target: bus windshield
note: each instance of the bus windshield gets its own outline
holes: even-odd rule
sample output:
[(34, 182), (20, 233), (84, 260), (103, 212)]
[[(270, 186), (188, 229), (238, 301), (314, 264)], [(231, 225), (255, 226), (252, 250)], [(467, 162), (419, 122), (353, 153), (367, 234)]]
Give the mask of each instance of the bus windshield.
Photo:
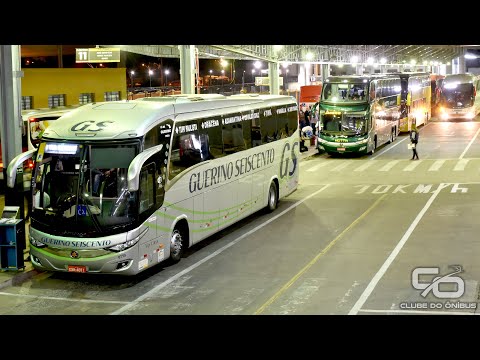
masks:
[(330, 115), (327, 111), (322, 117), (321, 134), (329, 136), (330, 135), (362, 136), (367, 134), (367, 120), (363, 114), (343, 113), (339, 112), (331, 113)]
[(366, 101), (367, 87), (367, 83), (345, 83), (325, 83), (322, 94), (322, 101), (333, 102), (362, 102)]
[(90, 236), (108, 231), (115, 227), (128, 224), (136, 220), (137, 194), (129, 192), (127, 186), (127, 172), (130, 163), (138, 152), (139, 144), (130, 142), (125, 144), (107, 145), (99, 145), (45, 142), (39, 151), (44, 150), (42, 162), (38, 161), (34, 176), (33, 201), (34, 218), (38, 224), (42, 224), (58, 234), (81, 234)]
[(457, 84), (454, 86), (446, 86), (442, 89), (442, 93), (443, 105), (448, 108), (463, 108), (470, 107), (474, 105), (474, 88), (472, 84)]

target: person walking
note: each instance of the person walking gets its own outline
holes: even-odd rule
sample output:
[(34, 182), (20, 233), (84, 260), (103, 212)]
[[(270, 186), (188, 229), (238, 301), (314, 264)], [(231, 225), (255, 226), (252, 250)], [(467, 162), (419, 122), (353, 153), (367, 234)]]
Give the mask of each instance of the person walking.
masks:
[(419, 138), (419, 133), (417, 128), (415, 124), (412, 124), (410, 135), (411, 147), (413, 152), (412, 159), (412, 160), (419, 159), (417, 150), (417, 146)]
[(308, 106), (304, 113), (305, 121), (305, 126), (311, 126), (311, 114), (310, 112), (311, 108), (312, 107)]

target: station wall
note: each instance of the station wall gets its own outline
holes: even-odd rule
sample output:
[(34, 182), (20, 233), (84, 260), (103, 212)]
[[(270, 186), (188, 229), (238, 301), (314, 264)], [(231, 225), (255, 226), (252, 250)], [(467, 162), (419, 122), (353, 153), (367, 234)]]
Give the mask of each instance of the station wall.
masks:
[(31, 97), (33, 102), (32, 108), (45, 108), (49, 107), (49, 95), (65, 94), (65, 105), (77, 105), (80, 103), (79, 96), (83, 93), (93, 93), (95, 102), (105, 101), (105, 92), (119, 92), (120, 99), (127, 99), (127, 93), (126, 68), (46, 68), (42, 69), (23, 69), (25, 75), (21, 80), (21, 88), (22, 96)]

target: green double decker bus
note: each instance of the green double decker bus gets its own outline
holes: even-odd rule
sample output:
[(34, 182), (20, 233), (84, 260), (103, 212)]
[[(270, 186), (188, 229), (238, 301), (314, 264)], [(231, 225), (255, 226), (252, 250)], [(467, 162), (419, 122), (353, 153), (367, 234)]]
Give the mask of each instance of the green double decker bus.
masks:
[(378, 147), (384, 144), (393, 142), (399, 134), (401, 110), (401, 80), (398, 75), (384, 74), (361, 76), (357, 75), (347, 76), (332, 76), (327, 78), (323, 86), (322, 93), (319, 103), (319, 118), (317, 140), (317, 149), (329, 154), (346, 153), (373, 154)]

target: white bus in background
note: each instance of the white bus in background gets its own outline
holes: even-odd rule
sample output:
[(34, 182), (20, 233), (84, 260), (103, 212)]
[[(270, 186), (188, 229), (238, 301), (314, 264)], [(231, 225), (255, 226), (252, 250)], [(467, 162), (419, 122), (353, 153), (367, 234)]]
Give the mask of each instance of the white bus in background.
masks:
[(26, 110), (22, 110), (22, 116), (25, 126), (25, 134), (27, 141), (27, 148), (28, 150), (36, 148), (40, 142), (40, 139), (46, 129), (51, 123), (53, 121), (57, 120), (58, 118), (81, 105), (74, 105), (72, 106), (64, 106), (53, 108), (46, 108)]
[(61, 121), (52, 123), (44, 133), (38, 149), (28, 151), (18, 156), (9, 164), (7, 185), (13, 186), (16, 170), (27, 158), (35, 156), (35, 168), (32, 180), (32, 209), (30, 231), (30, 253), (33, 266), (38, 269), (63, 272), (102, 273), (133, 275), (166, 260), (179, 261), (185, 249), (262, 208), (272, 212), (277, 206), (277, 202), (298, 188), (299, 160), (298, 108), (295, 98), (288, 96), (266, 95), (236, 95), (228, 97), (217, 95), (175, 96), (89, 104), (63, 115)]
[(467, 73), (455, 74), (446, 75), (443, 81), (440, 94), (440, 99), (438, 107), (438, 113), (441, 120), (446, 120), (458, 118), (473, 119), (480, 111), (480, 76)]
[[(56, 108), (49, 108), (27, 109), (21, 111), (22, 121), (23, 119), (22, 142), (22, 151), (30, 150), (36, 148), (39, 142), (39, 138), (50, 122), (55, 120), (64, 114), (79, 106), (64, 106)], [(3, 169), (3, 160), (1, 152), (1, 145), (0, 147), (0, 169)], [(3, 170), (2, 172), (2, 179), (3, 177)]]

